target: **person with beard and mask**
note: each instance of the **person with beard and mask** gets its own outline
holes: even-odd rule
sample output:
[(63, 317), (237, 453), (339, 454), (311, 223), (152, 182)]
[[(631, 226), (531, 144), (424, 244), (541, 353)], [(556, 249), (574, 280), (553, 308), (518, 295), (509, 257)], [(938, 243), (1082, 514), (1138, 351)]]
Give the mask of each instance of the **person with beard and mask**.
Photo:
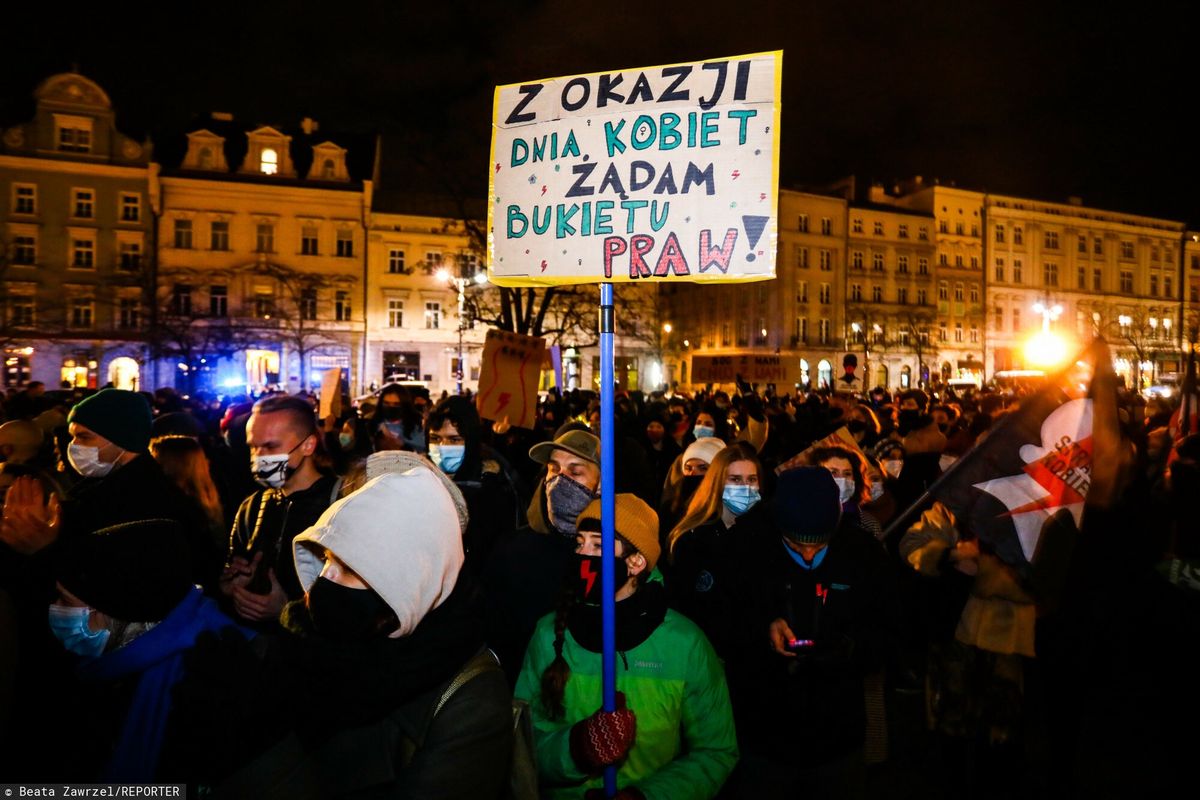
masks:
[(603, 798), (603, 772), (607, 766), (617, 766), (617, 797), (623, 800), (695, 799), (715, 797), (735, 765), (738, 752), (729, 697), (721, 663), (702, 632), (687, 618), (668, 608), (662, 584), (647, 579), (659, 558), (658, 521), (653, 509), (632, 494), (618, 494), (615, 499), (615, 548), (618, 711), (601, 711), (601, 565), (600, 500), (595, 500), (579, 515), (573, 590), (555, 612), (541, 619), (528, 649), (514, 695), (530, 704), (543, 798)]
[(272, 629), (285, 603), (304, 595), (291, 558), (290, 544), (295, 536), (311, 526), (337, 496), (338, 477), (323, 472), (317, 461), (323, 452), (323, 438), (310, 404), (301, 398), (278, 395), (258, 401), (246, 426), (252, 473), (263, 489), (242, 501), (230, 534), (227, 562), (219, 587), (229, 607), (239, 618), (263, 629)]
[(470, 511), (470, 522), (465, 533), (464, 543), (468, 567), (478, 574), (496, 541), (511, 534), (519, 526), (518, 495), (515, 478), (499, 455), (483, 442), (480, 419), (473, 403), (462, 397), (452, 396), (440, 401), (429, 414), (426, 431), (430, 461), (453, 480), (465, 497)]
[(487, 640), (509, 677), (511, 683), (515, 683), (521, 661), (537, 620), (555, 608), (570, 566), (576, 535), (575, 520), (599, 493), (600, 473), (600, 440), (587, 431), (569, 430), (552, 441), (536, 444), (529, 452), (530, 461), (546, 465), (546, 475), (537, 485), (527, 511), (527, 525), (498, 540), (483, 567), (484, 590), (487, 596)]
[(685, 513), (694, 494), (703, 480), (711, 461), (725, 446), (725, 441), (714, 437), (706, 437), (692, 442), (687, 448), (673, 463), (664, 486), (659, 504), (659, 515), (663, 530), (661, 545), (666, 548), (666, 536), (675, 526)]
[(739, 570), (747, 541), (764, 522), (761, 488), (765, 473), (753, 448), (747, 443), (739, 442), (722, 449), (714, 458), (690, 502), (686, 513), (670, 532), (667, 541), (668, 560), (662, 566), (671, 606), (699, 625), (722, 658), (728, 658), (737, 622), (734, 610), (736, 603), (730, 578)]

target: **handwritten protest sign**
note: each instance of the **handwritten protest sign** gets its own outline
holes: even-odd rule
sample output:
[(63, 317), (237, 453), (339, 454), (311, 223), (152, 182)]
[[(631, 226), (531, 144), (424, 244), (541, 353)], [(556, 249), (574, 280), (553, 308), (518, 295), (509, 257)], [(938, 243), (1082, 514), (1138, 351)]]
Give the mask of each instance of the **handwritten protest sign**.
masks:
[(776, 248), (781, 51), (709, 61), (584, 75), (497, 87), (494, 102), (489, 214), (489, 278), (499, 285), (545, 285), (646, 280), (743, 281), (774, 278)]
[(486, 334), (476, 405), (481, 418), (497, 421), (507, 418), (512, 426), (532, 429), (536, 414), (538, 384), (545, 353), (545, 339), (491, 329)]
[(746, 381), (752, 383), (794, 384), (798, 379), (798, 363), (795, 359), (767, 354), (739, 354), (720, 356), (703, 356), (697, 355), (692, 357), (692, 383), (697, 384), (733, 384), (738, 374)]
[(320, 393), (319, 410), (319, 418), (323, 420), (331, 416), (341, 416), (341, 384), (342, 372), (341, 368), (328, 369), (323, 373)]

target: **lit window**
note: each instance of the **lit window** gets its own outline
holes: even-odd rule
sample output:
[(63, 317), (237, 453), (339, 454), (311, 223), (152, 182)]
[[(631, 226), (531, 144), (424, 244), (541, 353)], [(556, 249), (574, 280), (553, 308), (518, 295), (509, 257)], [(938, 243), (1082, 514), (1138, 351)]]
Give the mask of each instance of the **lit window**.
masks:
[(261, 153), (260, 166), (262, 173), (268, 175), (275, 175), (278, 171), (278, 154), (276, 150), (272, 148), (264, 148)]
[(335, 319), (338, 321), (350, 321), (352, 310), (349, 291), (337, 291), (335, 295)]
[(440, 318), (441, 310), (439, 302), (426, 302), (424, 315), (425, 325), (425, 329), (438, 329), (440, 326)]

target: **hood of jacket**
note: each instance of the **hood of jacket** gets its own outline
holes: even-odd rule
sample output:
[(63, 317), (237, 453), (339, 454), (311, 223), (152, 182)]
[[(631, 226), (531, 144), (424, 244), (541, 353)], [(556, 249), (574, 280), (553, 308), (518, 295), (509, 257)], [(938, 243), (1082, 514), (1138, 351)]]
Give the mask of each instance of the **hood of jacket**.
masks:
[(399, 619), (399, 627), (390, 635), (394, 638), (410, 634), (428, 613), (442, 604), (453, 590), (464, 561), (462, 537), (454, 502), (440, 479), (428, 469), (416, 468), (400, 473), (386, 473), (372, 479), (361, 488), (331, 505), (312, 527), (296, 537), (293, 544), (296, 569), (302, 588), (307, 592), (323, 569), (323, 549), (328, 549), (356, 573), (386, 602)]

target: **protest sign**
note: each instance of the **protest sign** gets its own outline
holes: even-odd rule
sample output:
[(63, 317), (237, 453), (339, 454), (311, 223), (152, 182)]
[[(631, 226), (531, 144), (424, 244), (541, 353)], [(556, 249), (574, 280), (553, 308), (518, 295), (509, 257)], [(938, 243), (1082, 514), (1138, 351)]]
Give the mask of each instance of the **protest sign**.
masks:
[(545, 353), (545, 339), (491, 329), (486, 334), (476, 405), (481, 418), (497, 421), (507, 418), (512, 426), (532, 429), (536, 414), (538, 383)]
[(776, 249), (781, 51), (716, 60), (575, 76), (498, 87), (495, 91), (489, 201), (489, 279), (502, 286), (672, 280), (726, 282), (773, 279)]
[(331, 416), (340, 416), (342, 410), (341, 405), (341, 382), (342, 372), (341, 368), (334, 368), (325, 371), (322, 377), (319, 406), (319, 418), (323, 420)]
[(752, 383), (795, 384), (799, 376), (798, 361), (794, 358), (785, 358), (781, 356), (768, 354), (738, 354), (719, 356), (693, 356), (691, 362), (692, 384), (733, 384), (739, 374), (743, 380)]

